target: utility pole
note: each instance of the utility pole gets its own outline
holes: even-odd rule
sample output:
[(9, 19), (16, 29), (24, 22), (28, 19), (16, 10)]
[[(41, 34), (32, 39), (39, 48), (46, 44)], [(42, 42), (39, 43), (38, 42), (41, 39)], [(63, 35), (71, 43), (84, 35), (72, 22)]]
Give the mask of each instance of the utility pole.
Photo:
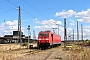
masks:
[(51, 28), (53, 29), (53, 33), (57, 33), (54, 31), (58, 28)]
[(58, 25), (58, 36), (59, 34), (59, 23)]
[(28, 31), (28, 48), (29, 50), (29, 46), (30, 34), (30, 26), (29, 24), (27, 29)]
[(66, 49), (67, 42), (66, 44), (67, 40), (67, 36), (66, 27), (66, 18), (64, 18), (64, 46)]
[(73, 31), (73, 43), (74, 41), (74, 29)]
[(59, 34), (59, 24), (56, 24), (56, 22), (54, 22), (58, 27), (58, 36)]
[(77, 22), (77, 40), (79, 43), (79, 36), (78, 25), (78, 20)]
[(20, 46), (22, 42), (21, 37), (21, 17), (20, 6), (18, 8), (18, 40), (20, 40)]
[(33, 39), (36, 39), (35, 31), (33, 29)]
[(83, 27), (81, 23), (81, 40), (83, 40)]

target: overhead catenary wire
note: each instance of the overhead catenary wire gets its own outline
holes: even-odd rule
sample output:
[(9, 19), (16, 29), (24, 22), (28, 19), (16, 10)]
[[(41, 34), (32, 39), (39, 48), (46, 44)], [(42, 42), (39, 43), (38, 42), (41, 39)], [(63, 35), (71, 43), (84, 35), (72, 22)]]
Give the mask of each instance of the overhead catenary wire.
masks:
[[(31, 7), (40, 14), (45, 17), (43, 14), (42, 14), (37, 10), (29, 4), (24, 0), (23, 0), (25, 3)], [(36, 18), (38, 18), (28, 12), (21, 8), (21, 10), (33, 17)], [(17, 7), (18, 7), (18, 6), (8, 0), (5, 1), (7, 1), (13, 5)], [(42, 20), (38, 19), (36, 20), (40, 20), (42, 23)]]
[(7, 1), (13, 5), (17, 7), (18, 6), (8, 0), (5, 1)]
[[(33, 17), (36, 18), (36, 17), (28, 12), (21, 8), (20, 7), (21, 10)], [(18, 7), (18, 6), (8, 0), (5, 0), (10, 3), (16, 7)], [(37, 20), (39, 20), (38, 18)], [(40, 21), (41, 21), (41, 20), (40, 19)]]
[[(24, 0), (23, 0), (25, 3), (31, 7), (40, 14), (46, 18), (45, 16), (33, 7)], [(28, 12), (21, 8), (21, 10), (33, 17), (36, 18), (38, 18)], [(18, 7), (18, 6), (8, 0), (5, 1), (7, 1), (13, 5), (17, 7)], [(42, 21), (43, 20), (37, 19), (38, 20)]]
[(28, 3), (24, 0), (21, 0), (24, 2), (29, 6), (35, 10), (37, 12), (46, 18), (42, 13), (41, 13)]
[(13, 10), (17, 8), (13, 8), (11, 9), (0, 13), (1, 14), (2, 14)]
[[(4, 12), (4, 14), (15, 9), (17, 8), (13, 8), (11, 9), (10, 9), (0, 13), (1, 14), (3, 14)], [(0, 25), (0, 29), (1, 28), (3, 28), (1, 26), (17, 26), (15, 25), (10, 25), (4, 24), (6, 25)], [(4, 18), (4, 22), (5, 24), (5, 20)], [(4, 16), (5, 16), (6, 15), (4, 15)]]
[[(37, 17), (33, 15), (21, 8), (20, 9), (26, 13), (34, 18), (37, 18)], [(8, 2), (17, 7), (18, 7), (18, 6), (8, 0), (5, 0)], [(43, 21), (38, 18), (37, 20), (39, 20), (41, 22)]]
[[(36, 18), (35, 16), (34, 16), (28, 12), (21, 8), (21, 10), (33, 17)], [(18, 7), (18, 6), (8, 0), (5, 0), (8, 2), (17, 7)]]
[(36, 18), (36, 17), (26, 11), (21, 8), (21, 10), (33, 17)]

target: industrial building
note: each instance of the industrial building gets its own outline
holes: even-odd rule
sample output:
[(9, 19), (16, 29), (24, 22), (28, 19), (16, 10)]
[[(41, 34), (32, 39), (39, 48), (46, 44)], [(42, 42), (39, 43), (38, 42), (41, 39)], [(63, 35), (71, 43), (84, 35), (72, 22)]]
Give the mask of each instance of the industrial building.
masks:
[[(4, 37), (0, 37), (0, 43), (20, 43), (20, 40), (18, 35), (18, 31), (13, 31), (13, 35), (5, 35)], [(28, 36), (23, 35), (23, 32), (21, 32), (21, 37), (22, 43), (25, 42), (29, 41), (28, 40)], [(29, 40), (32, 40), (31, 37), (32, 36), (29, 36)]]

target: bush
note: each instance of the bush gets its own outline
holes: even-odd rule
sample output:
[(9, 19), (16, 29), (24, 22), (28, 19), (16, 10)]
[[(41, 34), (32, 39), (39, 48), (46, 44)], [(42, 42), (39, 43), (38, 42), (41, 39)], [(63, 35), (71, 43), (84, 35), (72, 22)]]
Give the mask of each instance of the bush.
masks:
[(28, 43), (23, 43), (22, 46), (28, 46)]
[(89, 47), (90, 45), (90, 40), (89, 42)]
[(53, 58), (57, 59), (62, 60), (62, 57), (60, 56), (56, 56)]

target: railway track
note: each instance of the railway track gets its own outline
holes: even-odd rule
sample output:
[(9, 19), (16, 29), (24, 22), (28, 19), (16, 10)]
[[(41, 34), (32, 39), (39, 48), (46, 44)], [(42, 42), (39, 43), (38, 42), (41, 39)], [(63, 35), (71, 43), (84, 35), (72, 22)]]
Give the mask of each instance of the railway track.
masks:
[(47, 54), (47, 56), (42, 60), (47, 60), (49, 57), (49, 55), (50, 57), (53, 51), (49, 51), (51, 52)]
[[(42, 59), (42, 60), (48, 60), (51, 57), (56, 48), (58, 47), (47, 49), (46, 50), (40, 50), (40, 49), (31, 49), (30, 50), (29, 49), (27, 51), (25, 50), (22, 54), (23, 54), (21, 57), (18, 57), (18, 56), (16, 58), (13, 58), (9, 60), (33, 60), (34, 59), (34, 60), (39, 60)], [(18, 58), (17, 58), (18, 57)]]
[(32, 53), (32, 54), (41, 52), (43, 50), (36, 49), (32, 49), (31, 48), (30, 53)]

